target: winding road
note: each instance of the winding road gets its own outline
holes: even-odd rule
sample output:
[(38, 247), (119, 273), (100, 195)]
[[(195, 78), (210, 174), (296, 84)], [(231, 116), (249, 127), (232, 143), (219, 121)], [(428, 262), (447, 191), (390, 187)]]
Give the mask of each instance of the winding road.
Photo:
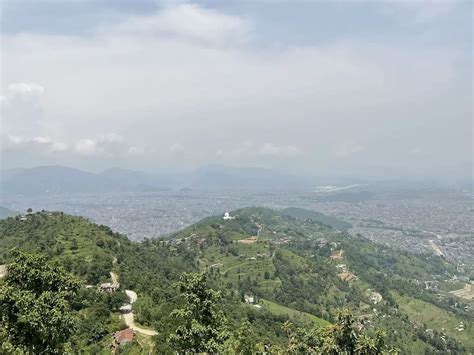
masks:
[(136, 325), (134, 321), (134, 315), (133, 310), (132, 312), (126, 313), (122, 315), (123, 318), (127, 326), (136, 332), (140, 333), (141, 334), (149, 336), (153, 336), (158, 334), (156, 331), (142, 328)]
[[(145, 335), (149, 336), (153, 336), (159, 334), (155, 331), (150, 329), (145, 329), (136, 325), (134, 319), (135, 316), (132, 307), (132, 311), (121, 315), (127, 326), (136, 332)], [(129, 304), (131, 305), (137, 300), (138, 296), (136, 292), (131, 290), (125, 290), (126, 295), (129, 299)], [(110, 275), (113, 283), (118, 283), (118, 275), (114, 272), (110, 271)], [(117, 259), (114, 258), (115, 264)]]

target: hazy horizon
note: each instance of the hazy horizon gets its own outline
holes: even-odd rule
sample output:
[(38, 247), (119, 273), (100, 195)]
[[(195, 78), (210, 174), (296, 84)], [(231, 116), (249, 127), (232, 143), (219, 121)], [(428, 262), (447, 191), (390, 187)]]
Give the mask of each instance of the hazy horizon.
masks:
[(118, 167), (146, 171), (155, 169), (188, 170), (210, 165), (261, 167), (317, 176), (351, 176), (361, 178), (472, 180), (472, 3), (467, 1), (437, 2), (295, 2), (141, 1), (137, 2), (95, 1), (7, 1), (2, 1), (1, 120), (1, 164), (3, 169), (51, 165), (68, 166), (90, 171)]

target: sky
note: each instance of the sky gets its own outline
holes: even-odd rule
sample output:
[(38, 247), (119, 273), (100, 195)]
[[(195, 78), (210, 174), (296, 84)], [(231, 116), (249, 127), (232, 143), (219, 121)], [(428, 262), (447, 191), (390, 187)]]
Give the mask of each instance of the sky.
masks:
[(58, 164), (99, 171), (113, 166), (151, 171), (161, 169), (190, 169), (210, 164), (274, 168), (318, 175), (388, 178), (472, 178), (473, 131), (472, 120), (472, 3), (468, 1), (242, 1), (62, 0), (2, 0), (1, 18), (1, 46), (0, 131), (2, 168), (8, 168)]

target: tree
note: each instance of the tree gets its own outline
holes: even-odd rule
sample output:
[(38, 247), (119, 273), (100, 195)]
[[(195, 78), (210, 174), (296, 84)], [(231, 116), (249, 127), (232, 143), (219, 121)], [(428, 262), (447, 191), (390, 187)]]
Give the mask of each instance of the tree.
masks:
[(0, 353), (29, 353), (33, 354), (48, 353), (62, 353), (69, 338), (76, 328), (76, 322), (70, 308), (70, 300), (76, 295), (79, 288), (79, 282), (61, 268), (53, 265), (43, 256), (14, 251), (12, 263), (8, 265), (8, 273), (0, 289), (0, 325), (2, 330), (0, 334)]
[(261, 351), (262, 344), (255, 344), (255, 339), (251, 336), (253, 335), (252, 331), (251, 324), (248, 320), (244, 320), (240, 325), (233, 333), (226, 343), (225, 353), (246, 355), (250, 355)]
[(32, 208), (28, 208), (27, 211), (27, 213), (32, 213), (33, 212)]
[(387, 348), (384, 342), (386, 335), (384, 331), (377, 329), (374, 334), (370, 335), (358, 329), (355, 319), (351, 312), (347, 309), (343, 309), (338, 313), (337, 320), (335, 324), (323, 328), (317, 327), (309, 331), (297, 327), (290, 322), (286, 322), (283, 327), (287, 333), (289, 339), (286, 351), (293, 353), (311, 353), (326, 354), (330, 355), (335, 354), (366, 355), (385, 354), (398, 354), (398, 350), (393, 348)]
[(222, 300), (220, 292), (208, 288), (206, 284), (206, 275), (203, 273), (184, 273), (176, 285), (181, 293), (181, 296), (184, 302), (183, 308), (173, 310), (170, 315), (175, 318), (180, 323), (176, 330), (175, 334), (171, 335), (170, 340), (175, 349), (181, 352), (186, 352), (196, 353), (207, 352), (214, 353), (223, 351), (224, 342), (228, 336), (226, 328), (227, 320), (223, 312), (217, 310), (217, 306)]

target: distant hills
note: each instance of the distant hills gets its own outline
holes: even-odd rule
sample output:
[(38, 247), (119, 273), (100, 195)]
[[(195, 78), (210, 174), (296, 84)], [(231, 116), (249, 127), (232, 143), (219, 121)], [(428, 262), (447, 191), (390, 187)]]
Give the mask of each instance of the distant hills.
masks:
[(305, 220), (309, 220), (327, 225), (337, 229), (348, 229), (352, 227), (351, 224), (335, 217), (326, 215), (319, 212), (305, 209), (301, 208), (291, 207), (283, 210), (281, 214), (288, 216), (298, 219)]
[(11, 217), (15, 216), (19, 214), (19, 212), (15, 211), (12, 210), (2, 206), (0, 206), (0, 219)]
[(272, 189), (285, 189), (310, 187), (311, 183), (310, 179), (294, 175), (274, 169), (270, 169), (246, 167), (230, 167), (218, 165), (212, 165), (198, 169), (190, 175), (190, 187), (200, 189), (253, 189), (262, 191)]
[(99, 173), (93, 173), (74, 168), (59, 166), (42, 166), (40, 167), (3, 170), (0, 174), (0, 190), (5, 195), (22, 195), (26, 196), (52, 194), (87, 193), (96, 193), (122, 191), (148, 192), (170, 189), (198, 189), (203, 190), (214, 189), (253, 189), (258, 190), (299, 188), (310, 185), (308, 180), (271, 169), (251, 168), (240, 168), (220, 166), (208, 166), (189, 172), (179, 172), (163, 171), (156, 173), (149, 173), (119, 168), (112, 168)]

